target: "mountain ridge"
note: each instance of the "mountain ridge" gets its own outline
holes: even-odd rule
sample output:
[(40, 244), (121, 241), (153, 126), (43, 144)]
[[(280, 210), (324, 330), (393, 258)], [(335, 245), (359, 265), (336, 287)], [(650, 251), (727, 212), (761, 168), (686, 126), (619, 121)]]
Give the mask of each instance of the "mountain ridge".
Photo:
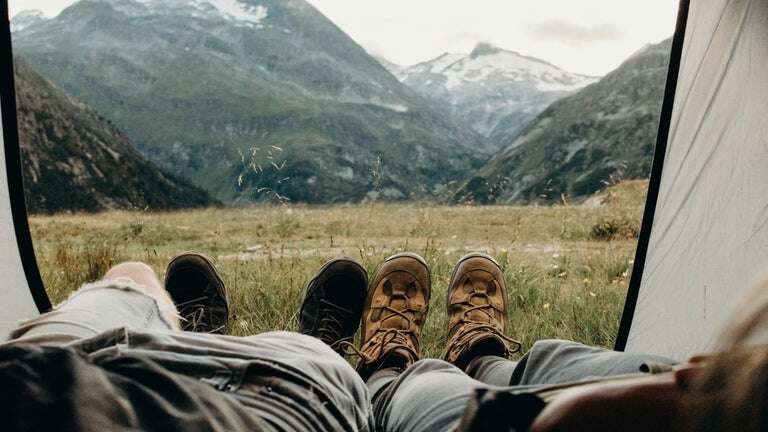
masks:
[(463, 119), (478, 133), (486, 138), (486, 147), (494, 151), (500, 147), (498, 143), (500, 137), (516, 132), (553, 102), (595, 81), (596, 77), (571, 73), (544, 60), (499, 47), (486, 42), (479, 42), (469, 54), (447, 52), (429, 60), (411, 66), (391, 68), (391, 62), (381, 62), (403, 83), (418, 93), (444, 107), (454, 118)]
[(453, 197), (457, 200), (484, 203), (509, 203), (550, 202), (566, 197), (578, 197), (587, 196), (618, 180), (647, 178), (651, 165), (658, 127), (671, 47), (671, 38), (645, 47), (628, 58), (616, 69), (597, 82), (586, 87), (577, 93), (555, 102), (519, 133), (507, 137), (502, 150), (492, 157), (478, 173), (466, 182)]
[(20, 31), (43, 22), (49, 19), (42, 11), (34, 9), (27, 10), (24, 10), (18, 13), (11, 18), (10, 23), (11, 33)]
[(205, 192), (186, 181), (164, 172), (149, 162), (136, 151), (125, 136), (111, 124), (80, 101), (62, 91), (36, 73), (24, 59), (16, 57), (14, 63), (18, 112), (19, 139), (22, 156), (22, 170), (28, 209), (34, 213), (49, 213), (63, 211), (96, 211), (122, 209), (141, 210), (161, 210), (208, 206), (216, 204)]
[[(433, 103), (400, 83), (361, 47), (312, 6), (301, 0), (268, 0), (235, 2), (254, 18), (236, 25), (208, 0), (183, 1), (135, 0), (81, 0), (53, 19), (15, 35), (15, 48), (48, 78), (85, 101), (122, 127), (145, 155), (167, 169), (191, 179), (225, 201), (262, 201), (277, 196), (299, 202), (335, 202), (434, 196), (476, 168), (490, 153), (482, 148), (482, 137), (457, 125), (433, 107)], [(376, 180), (370, 173), (377, 167), (382, 167)]]

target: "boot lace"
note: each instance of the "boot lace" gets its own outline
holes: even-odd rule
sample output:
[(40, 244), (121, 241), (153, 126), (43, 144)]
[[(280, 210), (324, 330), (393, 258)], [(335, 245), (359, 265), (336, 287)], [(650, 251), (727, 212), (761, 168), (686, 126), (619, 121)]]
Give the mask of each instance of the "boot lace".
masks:
[(343, 337), (344, 331), (344, 325), (348, 320), (351, 312), (325, 300), (321, 300), (321, 307), (320, 312), (321, 318), (318, 327), (318, 333), (317, 337), (332, 348), (335, 349), (340, 348), (342, 342), (348, 342), (352, 340), (352, 337)]
[(214, 329), (209, 328), (210, 323), (207, 317), (208, 304), (204, 303), (210, 299), (206, 296), (201, 296), (176, 305), (182, 320), (184, 323), (183, 327), (185, 331), (189, 331), (205, 333), (214, 333), (223, 330), (224, 326), (220, 326)]
[[(490, 332), (501, 338), (504, 343), (504, 357), (508, 357), (515, 353), (519, 352), (522, 348), (521, 342), (506, 335), (498, 325), (490, 324), (496, 319), (493, 313), (496, 309), (491, 302), (487, 294), (481, 293), (474, 293), (473, 297), (482, 297), (486, 300), (485, 304), (473, 305), (464, 310), (461, 318), (455, 326), (460, 326), (455, 337), (457, 341), (449, 350), (452, 349), (459, 351), (463, 351), (473, 339), (472, 335), (478, 332)], [(488, 316), (490, 322), (480, 321), (469, 318), (469, 312), (478, 311), (483, 313)], [(469, 305), (469, 302), (464, 302), (460, 305)]]
[(359, 349), (349, 340), (341, 344), (344, 354), (360, 357), (364, 364), (370, 364), (380, 359), (385, 352), (386, 347), (391, 344), (407, 352), (414, 358), (419, 358), (417, 348), (412, 345), (417, 342), (414, 333), (412, 319), (404, 312), (410, 312), (419, 313), (420, 311), (412, 309), (406, 309), (402, 311), (386, 306), (380, 308), (390, 313), (380, 320), (384, 321), (395, 316), (399, 316), (407, 321), (408, 329), (384, 328), (379, 328), (374, 335), (364, 346)]

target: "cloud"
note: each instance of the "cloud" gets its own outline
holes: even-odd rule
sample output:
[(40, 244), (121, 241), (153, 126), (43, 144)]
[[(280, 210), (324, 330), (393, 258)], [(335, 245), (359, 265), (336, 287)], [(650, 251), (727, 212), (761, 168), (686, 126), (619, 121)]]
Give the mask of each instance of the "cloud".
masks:
[(581, 47), (587, 45), (592, 45), (604, 42), (624, 39), (627, 35), (617, 26), (607, 23), (588, 26), (556, 18), (539, 22), (528, 26), (527, 32), (536, 39), (544, 41), (554, 41), (566, 45), (576, 47)]

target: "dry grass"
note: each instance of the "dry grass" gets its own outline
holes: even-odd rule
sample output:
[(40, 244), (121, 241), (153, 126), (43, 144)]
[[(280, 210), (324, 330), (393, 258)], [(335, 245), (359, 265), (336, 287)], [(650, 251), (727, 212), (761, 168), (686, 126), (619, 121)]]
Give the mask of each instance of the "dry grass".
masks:
[(602, 346), (613, 346), (634, 255), (635, 240), (621, 236), (595, 241), (593, 230), (606, 220), (639, 221), (642, 209), (639, 200), (618, 203), (614, 198), (611, 203), (598, 206), (510, 207), (446, 207), (427, 205), (376, 204), (320, 207), (298, 206), (262, 206), (167, 213), (140, 213), (116, 212), (94, 215), (65, 215), (32, 217), (31, 224), (42, 275), (53, 301), (59, 302), (82, 283), (97, 279), (110, 266), (122, 260), (142, 260), (153, 266), (161, 277), (168, 260), (178, 252), (190, 250), (205, 252), (215, 259), (230, 292), (232, 305), (231, 332), (241, 336), (276, 329), (296, 329), (297, 312), (305, 284), (326, 259), (345, 254), (361, 261), (371, 273), (383, 258), (399, 251), (414, 251), (427, 257), (434, 278), (431, 310), (422, 343), (426, 355), (436, 356), (442, 353), (446, 330), (445, 293), (451, 269), (458, 258), (468, 251), (484, 251), (497, 257), (504, 267), (511, 309), (509, 335), (522, 340), (526, 347), (539, 338), (565, 338)]

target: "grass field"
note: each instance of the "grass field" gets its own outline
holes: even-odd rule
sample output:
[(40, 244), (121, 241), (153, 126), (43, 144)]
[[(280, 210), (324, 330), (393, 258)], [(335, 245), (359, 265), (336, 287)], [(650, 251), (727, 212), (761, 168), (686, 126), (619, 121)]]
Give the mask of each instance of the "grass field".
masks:
[(307, 206), (258, 206), (163, 213), (119, 212), (31, 217), (31, 226), (42, 277), (55, 304), (84, 282), (96, 280), (112, 265), (124, 260), (142, 260), (153, 266), (161, 277), (170, 258), (180, 251), (195, 250), (213, 256), (231, 295), (231, 334), (248, 335), (274, 329), (296, 329), (298, 309), (305, 284), (326, 259), (341, 255), (357, 258), (372, 275), (379, 261), (400, 250), (421, 253), (431, 266), (433, 282), (431, 309), (422, 341), (423, 355), (438, 356), (443, 352), (446, 329), (445, 292), (454, 262), (468, 251), (482, 251), (495, 255), (503, 266), (508, 288), (510, 325), (507, 334), (522, 341), (525, 348), (540, 338), (562, 338), (611, 347), (614, 340), (631, 270), (644, 195), (644, 183), (630, 182), (615, 187), (584, 205), (562, 205), (542, 207), (486, 207), (389, 204), (364, 204), (321, 207)]

